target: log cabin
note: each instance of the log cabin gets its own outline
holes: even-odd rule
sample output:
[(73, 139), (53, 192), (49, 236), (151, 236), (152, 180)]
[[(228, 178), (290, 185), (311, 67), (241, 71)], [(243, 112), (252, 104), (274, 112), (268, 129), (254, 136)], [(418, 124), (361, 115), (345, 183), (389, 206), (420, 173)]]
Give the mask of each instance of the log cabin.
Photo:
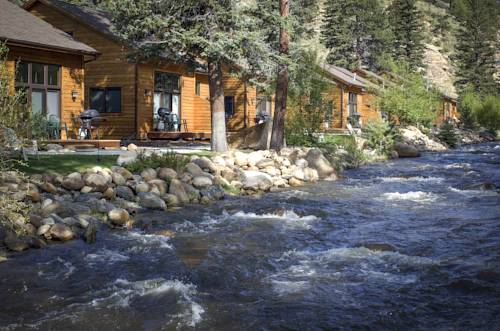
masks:
[[(194, 69), (187, 64), (175, 63), (162, 58), (132, 62), (129, 55), (134, 49), (130, 44), (120, 38), (114, 30), (110, 14), (104, 11), (76, 5), (57, 0), (32, 0), (23, 5), (26, 10), (71, 35), (77, 40), (93, 47), (101, 53), (98, 59), (85, 65), (85, 73), (84, 107), (98, 110), (103, 119), (101, 130), (106, 138), (120, 139), (127, 138), (151, 139), (189, 137), (209, 137), (211, 129), (211, 114), (209, 100), (208, 77), (206, 71)], [(254, 125), (256, 116), (256, 88), (234, 75), (226, 68), (224, 75), (225, 103), (227, 131), (236, 131)], [(158, 113), (159, 108), (164, 108), (174, 116), (175, 122), (173, 126), (165, 126)]]
[[(31, 105), (32, 113), (46, 115), (51, 122), (56, 124), (59, 130), (59, 123), (71, 120), (70, 114), (77, 114), (84, 110), (84, 64), (95, 59), (98, 53), (94, 48), (75, 40), (69, 35), (7, 0), (0, 0), (0, 41), (6, 43), (8, 49), (6, 66), (12, 81), (12, 89), (24, 89), (26, 99)], [(66, 135), (66, 131), (62, 132), (58, 130), (58, 134)]]
[(381, 118), (381, 113), (377, 108), (375, 102), (375, 91), (377, 85), (362, 77), (356, 73), (337, 66), (326, 64), (320, 66), (322, 71), (330, 80), (332, 80), (335, 84), (331, 92), (332, 106), (326, 117), (325, 126), (325, 131), (334, 130), (346, 130), (348, 122), (354, 128), (363, 128), (367, 123)]

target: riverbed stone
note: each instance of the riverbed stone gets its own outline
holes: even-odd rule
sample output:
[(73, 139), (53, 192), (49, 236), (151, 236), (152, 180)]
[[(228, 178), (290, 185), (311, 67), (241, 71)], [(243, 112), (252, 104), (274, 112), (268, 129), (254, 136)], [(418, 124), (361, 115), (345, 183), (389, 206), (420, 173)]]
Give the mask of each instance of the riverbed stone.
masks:
[(259, 161), (254, 165), (260, 169), (266, 168), (269, 167), (275, 167), (275, 163), (274, 160), (270, 159), (263, 159)]
[(186, 165), (185, 170), (193, 176), (193, 177), (200, 176), (204, 175), (205, 173), (199, 165), (193, 162), (191, 162)]
[(235, 165), (240, 166), (247, 166), (248, 164), (248, 154), (239, 151), (235, 151), (234, 154), (234, 161)]
[(71, 190), (80, 190), (85, 184), (81, 174), (78, 172), (74, 172), (65, 177), (62, 182), (62, 186), (66, 189)]
[(127, 210), (120, 208), (114, 208), (108, 212), (108, 218), (112, 223), (116, 225), (123, 226), (129, 221), (130, 217), (130, 216)]
[(50, 224), (43, 224), (45, 225), (41, 225), (37, 230), (36, 235), (41, 236), (48, 232), (50, 230), (51, 226)]
[(131, 188), (130, 188), (127, 186), (117, 186), (115, 189), (115, 195), (119, 197), (130, 201), (134, 201), (135, 199), (135, 195)]
[(166, 207), (166, 203), (158, 196), (152, 193), (148, 192), (142, 192), (138, 194), (139, 202), (138, 200), (139, 205), (145, 208), (154, 209), (164, 210)]
[(140, 193), (149, 192), (150, 190), (150, 188), (149, 184), (144, 182), (139, 182), (135, 187), (135, 189), (136, 193)]
[(204, 189), (200, 190), (200, 194), (202, 198), (207, 198), (210, 200), (220, 200), (224, 198), (225, 194), (224, 190), (221, 187), (217, 186), (211, 186)]
[(167, 193), (168, 187), (167, 182), (161, 179), (156, 179), (148, 182), (149, 185), (157, 189), (157, 194), (161, 196), (165, 195)]
[(90, 213), (91, 211), (89, 207), (81, 203), (75, 203), (67, 201), (63, 201), (61, 202), (60, 202), (58, 207), (55, 211), (55, 213), (61, 217), (65, 217), (74, 216), (74, 215)]
[(305, 185), (306, 182), (295, 177), (293, 177), (288, 180), (288, 184), (293, 187), (297, 187)]
[(162, 199), (166, 202), (167, 206), (177, 206), (180, 204), (179, 200), (177, 196), (173, 194), (168, 193), (163, 196), (162, 195)]
[(335, 170), (331, 164), (328, 160), (319, 149), (314, 148), (309, 150), (306, 156), (307, 164), (308, 162), (308, 167), (315, 169), (317, 171), (319, 178), (323, 179), (329, 177), (333, 174)]
[(112, 180), (114, 184), (119, 186), (122, 185), (126, 185), (126, 180), (124, 176), (121, 173), (117, 172), (113, 172), (111, 176), (112, 176)]
[(393, 148), (397, 153), (400, 158), (411, 157), (419, 157), (420, 155), (420, 151), (415, 147), (405, 143), (399, 142), (395, 142)]
[(188, 203), (189, 201), (189, 197), (181, 181), (177, 179), (173, 179), (170, 183), (169, 189), (169, 193), (175, 195), (181, 203)]
[(192, 183), (194, 187), (199, 188), (204, 188), (212, 185), (212, 181), (210, 178), (203, 176), (196, 176), (195, 178), (194, 176)]
[(103, 197), (109, 200), (114, 200), (116, 198), (116, 194), (114, 189), (110, 187), (108, 187), (103, 193)]
[(52, 226), (51, 227), (49, 233), (52, 239), (63, 241), (67, 241), (72, 239), (74, 236), (74, 234), (70, 227), (64, 224), (59, 223)]
[(196, 164), (202, 169), (207, 171), (211, 173), (216, 173), (218, 169), (216, 165), (207, 157), (205, 156), (203, 156), (191, 161)]
[(48, 193), (55, 194), (57, 193), (57, 188), (51, 183), (46, 181), (39, 184), (39, 188), (43, 191)]
[(151, 168), (146, 168), (148, 169), (144, 169), (140, 174), (144, 181), (148, 182), (157, 178), (157, 174), (156, 170)]
[(8, 232), (4, 240), (4, 243), (7, 248), (12, 251), (18, 252), (23, 251), (29, 248), (29, 243), (22, 239), (18, 237), (15, 234)]
[(242, 171), (242, 178), (241, 183), (242, 181), (243, 188), (247, 189), (267, 191), (273, 184), (271, 176), (265, 173), (257, 171)]

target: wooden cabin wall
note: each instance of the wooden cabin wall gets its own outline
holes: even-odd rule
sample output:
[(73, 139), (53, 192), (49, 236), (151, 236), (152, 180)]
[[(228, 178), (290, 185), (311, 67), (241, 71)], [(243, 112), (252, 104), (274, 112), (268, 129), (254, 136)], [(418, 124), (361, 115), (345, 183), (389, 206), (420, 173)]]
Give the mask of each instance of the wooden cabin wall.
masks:
[(370, 93), (366, 93), (362, 95), (362, 99), (358, 101), (358, 105), (361, 116), (361, 122), (362, 120), (361, 126), (364, 127), (370, 122), (382, 119), (381, 118), (381, 112), (377, 109), (376, 100), (376, 96)]
[[(15, 68), (16, 62), (20, 60), (28, 62), (36, 62), (46, 64), (61, 65), (61, 85), (60, 96), (61, 122), (66, 123), (70, 129), (72, 117), (79, 114), (83, 110), (84, 102), (84, 84), (83, 77), (84, 73), (83, 64), (83, 57), (80, 55), (40, 50), (15, 46), (8, 46), (9, 50), (7, 62), (8, 69), (12, 77), (15, 78)], [(72, 91), (77, 92), (77, 97), (73, 100)], [(14, 87), (14, 78), (12, 83)]]
[(122, 45), (112, 40), (101, 33), (82, 24), (68, 16), (57, 10), (38, 2), (30, 10), (30, 12), (58, 28), (66, 32), (71, 32), (76, 40), (78, 40), (98, 50), (101, 54), (96, 61), (85, 63), (85, 93), (84, 98), (85, 102), (84, 107), (89, 108), (90, 92), (90, 88), (97, 87), (110, 87), (121, 88), (121, 113), (104, 113), (100, 115), (105, 119), (101, 125), (101, 134), (107, 138), (121, 139), (126, 137), (135, 136), (135, 65), (128, 62), (126, 58), (128, 50)]
[[(247, 127), (255, 126), (256, 109), (257, 97), (257, 92), (255, 87), (232, 75), (226, 70), (224, 77), (224, 96), (234, 96), (234, 114), (231, 118), (227, 119), (227, 131), (237, 131)], [(245, 112), (245, 102), (246, 104), (246, 115)]]

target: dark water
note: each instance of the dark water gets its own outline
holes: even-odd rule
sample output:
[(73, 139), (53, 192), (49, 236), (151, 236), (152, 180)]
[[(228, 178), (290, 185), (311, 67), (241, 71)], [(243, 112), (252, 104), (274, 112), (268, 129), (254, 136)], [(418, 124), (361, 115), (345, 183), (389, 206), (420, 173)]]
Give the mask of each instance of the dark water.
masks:
[[(138, 217), (154, 219), (154, 230), (169, 229), (176, 232), (174, 239), (139, 231), (127, 232), (102, 230), (96, 244), (90, 245), (77, 241), (15, 256), (0, 265), (0, 330), (7, 330), (247, 330), (380, 330), (384, 329), (461, 330), (500, 330), (500, 195), (496, 190), (479, 190), (479, 184), (490, 182), (500, 188), (500, 144), (485, 144), (443, 154), (428, 154), (421, 158), (374, 165), (347, 172), (348, 179), (337, 182), (327, 182), (311, 187), (266, 195), (261, 199), (234, 198), (211, 207), (189, 207), (177, 212), (144, 214)], [(392, 245), (396, 251), (375, 251), (363, 247), (375, 243)]]

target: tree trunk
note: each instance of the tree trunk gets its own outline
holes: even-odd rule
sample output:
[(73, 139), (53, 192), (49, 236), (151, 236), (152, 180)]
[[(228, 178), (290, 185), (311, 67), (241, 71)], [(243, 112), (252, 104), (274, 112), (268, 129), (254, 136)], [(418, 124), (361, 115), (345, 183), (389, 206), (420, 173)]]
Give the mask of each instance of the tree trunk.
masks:
[[(280, 151), (284, 144), (284, 140), (285, 118), (287, 98), (289, 78), (288, 65), (285, 63), (281, 63), (278, 67), (275, 101), (275, 108), (270, 148)], [(289, 53), (289, 39), (288, 32), (285, 26), (280, 27), (280, 53), (286, 57)], [(280, 4), (280, 16), (285, 20), (288, 16), (288, 0), (279, 0)]]
[(211, 116), (211, 150), (218, 152), (226, 152), (228, 149), (226, 137), (225, 107), (224, 104), (224, 90), (222, 68), (221, 63), (216, 60), (214, 61), (209, 61), (208, 68), (208, 74), (210, 98)]

